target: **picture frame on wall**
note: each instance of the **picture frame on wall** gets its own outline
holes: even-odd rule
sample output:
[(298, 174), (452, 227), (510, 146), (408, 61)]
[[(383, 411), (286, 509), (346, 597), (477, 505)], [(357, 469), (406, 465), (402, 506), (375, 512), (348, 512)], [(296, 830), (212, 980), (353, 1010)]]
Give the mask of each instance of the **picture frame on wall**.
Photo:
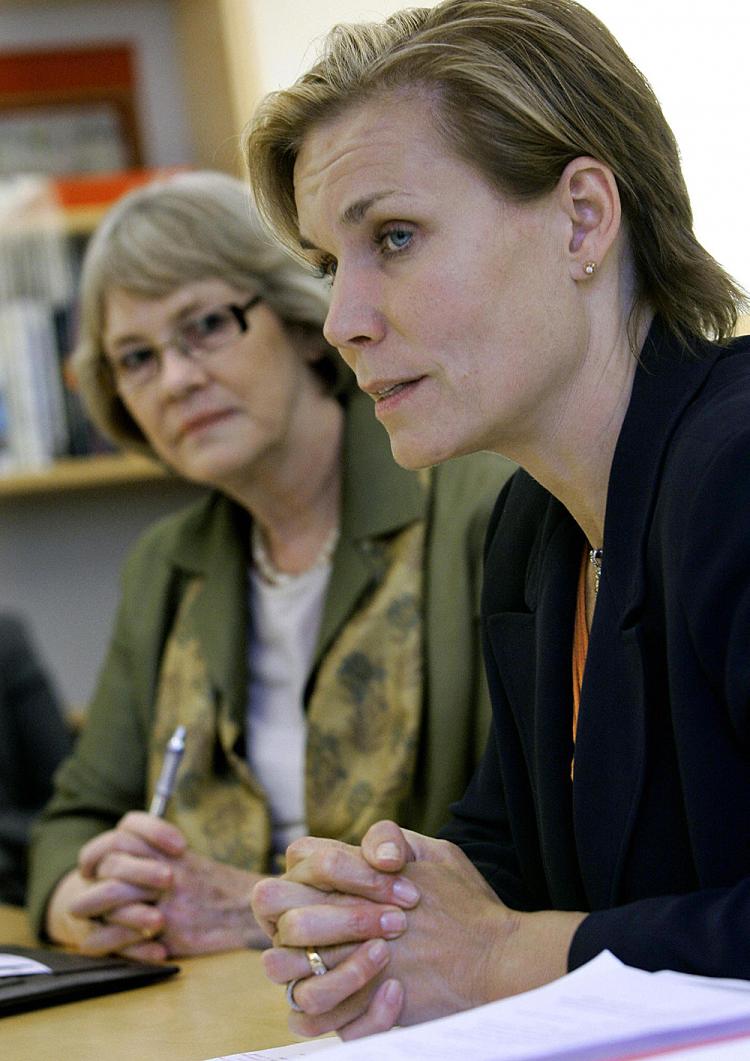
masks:
[(137, 117), (135, 64), (131, 46), (127, 44), (109, 44), (104, 46), (0, 52), (0, 177), (24, 173), (68, 174), (109, 172), (143, 166), (143, 157)]

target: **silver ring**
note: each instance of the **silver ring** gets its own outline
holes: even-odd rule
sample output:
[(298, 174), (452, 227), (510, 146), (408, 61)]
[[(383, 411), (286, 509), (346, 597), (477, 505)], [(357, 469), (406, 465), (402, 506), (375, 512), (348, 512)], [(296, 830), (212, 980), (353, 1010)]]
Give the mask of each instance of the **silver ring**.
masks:
[(319, 976), (323, 975), (329, 971), (328, 968), (320, 955), (316, 950), (311, 947), (304, 949), (311, 968), (312, 975)]
[(304, 977), (300, 977), (289, 981), (286, 986), (286, 999), (287, 1003), (292, 1010), (299, 1013), (303, 1013), (305, 1012), (295, 1001), (293, 992), (295, 987)]

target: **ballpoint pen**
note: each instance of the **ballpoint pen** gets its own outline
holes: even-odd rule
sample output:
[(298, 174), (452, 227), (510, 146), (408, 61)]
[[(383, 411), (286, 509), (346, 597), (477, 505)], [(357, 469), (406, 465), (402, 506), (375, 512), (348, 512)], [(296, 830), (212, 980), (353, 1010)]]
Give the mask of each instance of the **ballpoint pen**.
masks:
[(178, 725), (167, 744), (164, 760), (149, 809), (149, 813), (159, 817), (163, 817), (170, 797), (173, 791), (177, 770), (185, 748), (186, 726)]

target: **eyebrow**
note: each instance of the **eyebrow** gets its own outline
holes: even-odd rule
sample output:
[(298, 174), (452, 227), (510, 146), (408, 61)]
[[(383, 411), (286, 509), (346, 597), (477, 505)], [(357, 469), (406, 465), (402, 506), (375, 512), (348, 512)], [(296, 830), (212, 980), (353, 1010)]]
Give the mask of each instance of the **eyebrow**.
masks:
[[(206, 301), (200, 296), (195, 296), (182, 307), (169, 317), (169, 322), (172, 327), (178, 326), (187, 318), (221, 304), (213, 300)], [(149, 340), (137, 332), (115, 336), (111, 343), (112, 348), (117, 348), (128, 345), (136, 344), (149, 345)]]
[[(353, 201), (343, 212), (339, 218), (344, 225), (353, 226), (361, 222), (371, 207), (381, 200), (395, 193), (390, 189)], [(318, 250), (317, 246), (300, 234), (299, 241), (300, 248), (306, 250)]]

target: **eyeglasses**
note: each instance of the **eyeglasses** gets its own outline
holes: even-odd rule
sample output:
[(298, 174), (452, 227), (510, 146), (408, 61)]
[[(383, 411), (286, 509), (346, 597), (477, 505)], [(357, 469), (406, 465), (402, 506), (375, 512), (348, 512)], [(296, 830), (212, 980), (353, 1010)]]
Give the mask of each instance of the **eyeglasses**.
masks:
[(173, 348), (186, 358), (202, 362), (214, 352), (228, 345), (248, 331), (247, 313), (262, 300), (262, 295), (256, 295), (243, 305), (227, 304), (216, 306), (181, 322), (167, 341), (157, 346), (141, 346), (126, 350), (106, 360), (119, 390), (137, 390), (153, 381), (161, 371), (165, 349)]

